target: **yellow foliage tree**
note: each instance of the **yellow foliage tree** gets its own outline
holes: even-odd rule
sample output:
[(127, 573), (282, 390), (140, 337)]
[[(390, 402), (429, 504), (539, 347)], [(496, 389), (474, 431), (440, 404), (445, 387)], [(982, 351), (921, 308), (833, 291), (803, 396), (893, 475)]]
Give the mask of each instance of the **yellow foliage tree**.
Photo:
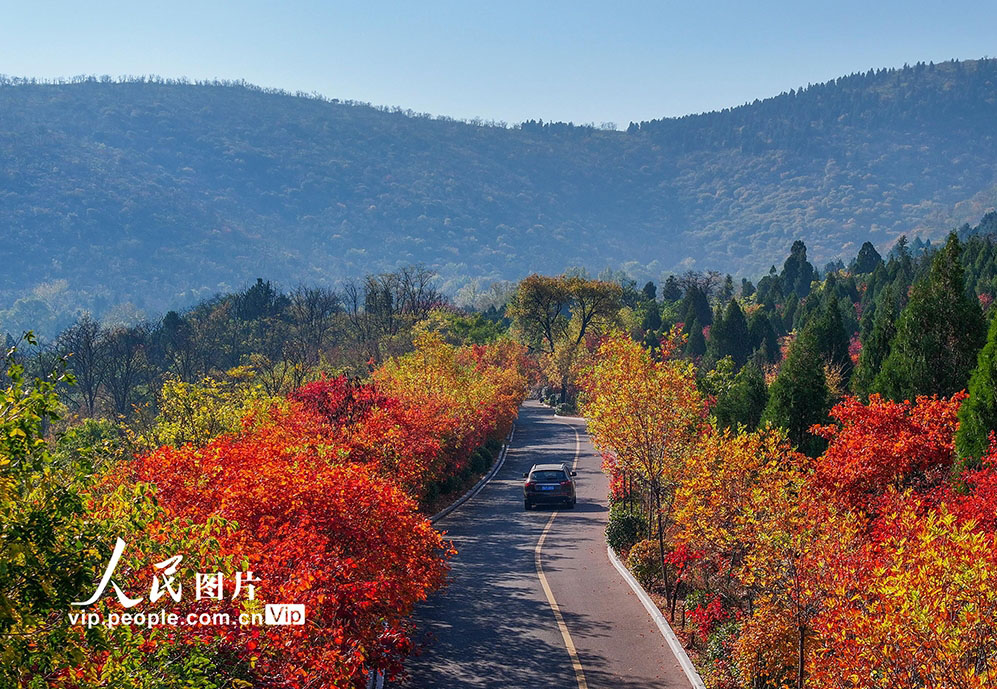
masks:
[(866, 545), (859, 558), (836, 564), (832, 571), (835, 584), (817, 624), (823, 643), (815, 655), (811, 686), (833, 689), (891, 689), (895, 687), (923, 687), (927, 689), (981, 689), (997, 686), (997, 538), (992, 531), (980, 529), (974, 521), (960, 521), (944, 505), (924, 511), (910, 495), (899, 496), (886, 524), (886, 538), (880, 543)]
[(242, 428), (243, 420), (255, 416), (252, 412), (261, 410), (279, 400), (266, 394), (261, 386), (252, 383), (243, 369), (233, 369), (226, 381), (207, 377), (196, 383), (189, 383), (174, 379), (167, 380), (160, 390), (158, 402), (158, 413), (151, 427), (136, 440), (138, 444), (149, 449), (165, 445), (179, 448), (184, 445), (202, 446), (219, 435), (238, 433)]
[(662, 571), (667, 575), (665, 564), (665, 534), (671, 525), (676, 492), (685, 479), (690, 461), (699, 446), (705, 426), (706, 408), (695, 382), (694, 368), (688, 361), (666, 358), (678, 337), (676, 333), (663, 347), (665, 358), (657, 361), (647, 349), (624, 334), (617, 333), (606, 338), (599, 347), (595, 363), (583, 377), (583, 409), (596, 444), (601, 449), (614, 455), (619, 467), (639, 480), (648, 491), (654, 509)]

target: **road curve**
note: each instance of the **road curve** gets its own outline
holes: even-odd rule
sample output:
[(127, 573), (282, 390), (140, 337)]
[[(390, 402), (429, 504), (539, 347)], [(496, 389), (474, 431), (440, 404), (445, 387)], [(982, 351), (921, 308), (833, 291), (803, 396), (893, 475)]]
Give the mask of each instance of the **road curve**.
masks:
[[(436, 524), (454, 541), (459, 553), (452, 562), (450, 585), (419, 608), (416, 618), (422, 650), (409, 664), (410, 677), (402, 684), (409, 689), (547, 687), (551, 689), (686, 688), (691, 686), (644, 607), (607, 558), (604, 534), (607, 513), (608, 478), (601, 472), (601, 459), (589, 441), (582, 419), (555, 417), (549, 408), (529, 401), (521, 408), (515, 434), (503, 468), (475, 498)], [(561, 629), (538, 575), (535, 559), (537, 544), (554, 511), (551, 507), (524, 511), (521, 492), (522, 474), (534, 463), (575, 461), (576, 438), (580, 438), (577, 468), (577, 507), (573, 510), (560, 509), (543, 540), (541, 554), (542, 570), (567, 632)], [(566, 643), (570, 640), (576, 652), (570, 653)]]

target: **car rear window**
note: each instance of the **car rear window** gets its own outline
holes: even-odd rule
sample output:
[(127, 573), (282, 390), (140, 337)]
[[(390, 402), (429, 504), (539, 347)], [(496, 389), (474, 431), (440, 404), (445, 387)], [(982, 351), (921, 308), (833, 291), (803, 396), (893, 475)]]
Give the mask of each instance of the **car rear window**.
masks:
[(566, 476), (564, 472), (559, 470), (539, 470), (532, 473), (532, 480), (540, 482), (544, 482), (561, 481), (566, 480)]

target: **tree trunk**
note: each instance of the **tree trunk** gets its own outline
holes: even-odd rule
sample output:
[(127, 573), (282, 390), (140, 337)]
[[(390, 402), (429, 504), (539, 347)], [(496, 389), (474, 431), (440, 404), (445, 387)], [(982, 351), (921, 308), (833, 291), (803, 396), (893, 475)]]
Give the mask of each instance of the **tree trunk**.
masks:
[(661, 575), (665, 586), (666, 598), (666, 603), (670, 603), (670, 597), (671, 593), (665, 565), (664, 543), (660, 501), (660, 491), (656, 486), (655, 491), (655, 498), (657, 517), (657, 525), (659, 549), (659, 555), (661, 570)]
[(797, 685), (797, 689), (804, 689), (805, 671), (804, 672), (805, 652), (805, 629), (803, 625), (799, 625), (798, 653), (798, 662)]
[(649, 492), (644, 497), (647, 509), (647, 518), (645, 532), (646, 530), (646, 538), (650, 539), (653, 535), (653, 528), (654, 524), (653, 519), (653, 501), (651, 493)]

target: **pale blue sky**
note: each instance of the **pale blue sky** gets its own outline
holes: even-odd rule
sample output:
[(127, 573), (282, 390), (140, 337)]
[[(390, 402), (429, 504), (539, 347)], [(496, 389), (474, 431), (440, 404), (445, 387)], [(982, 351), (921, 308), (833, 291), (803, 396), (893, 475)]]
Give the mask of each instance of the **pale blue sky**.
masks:
[(527, 118), (618, 123), (698, 112), (737, 104), (868, 68), (997, 55), (997, 2), (914, 2), (841, 0), (834, 2), (737, 1), (703, 2), (520, 1), (490, 2), (321, 2), (317, 0), (201, 2), (56, 2), (44, 0), (1, 1), (0, 6), (0, 74), (47, 77), (83, 74), (143, 74), (234, 79), (433, 113), (517, 122)]

